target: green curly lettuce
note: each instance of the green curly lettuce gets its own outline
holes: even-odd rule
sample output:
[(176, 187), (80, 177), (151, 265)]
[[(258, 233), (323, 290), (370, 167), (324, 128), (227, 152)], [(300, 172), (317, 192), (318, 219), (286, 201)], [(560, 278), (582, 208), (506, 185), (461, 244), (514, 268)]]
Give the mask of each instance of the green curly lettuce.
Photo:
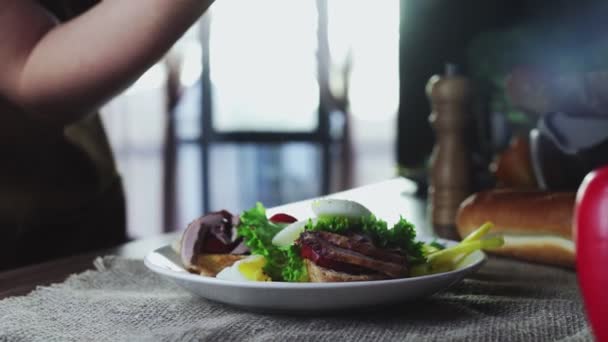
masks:
[(300, 254), (300, 249), (298, 245), (293, 245), (288, 247), (279, 249), (286, 251), (287, 257), (284, 268), (282, 270), (281, 274), (284, 281), (293, 282), (307, 282), (309, 279), (307, 269), (304, 263), (304, 261)]
[(242, 213), (240, 217), (240, 222), (237, 228), (237, 234), (243, 238), (245, 243), (249, 248), (252, 254), (265, 256), (266, 263), (263, 269), (266, 274), (274, 281), (300, 282), (307, 281), (308, 277), (306, 269), (303, 261), (299, 254), (298, 246), (278, 247), (272, 244), (272, 238), (285, 226), (281, 224), (276, 224), (268, 220), (266, 214), (266, 209), (261, 203), (257, 203), (255, 207)]
[(402, 217), (390, 230), (386, 222), (371, 215), (372, 216), (356, 219), (338, 216), (324, 217), (319, 218), (315, 224), (311, 219), (304, 229), (314, 231), (324, 231), (341, 234), (350, 231), (361, 233), (371, 238), (376, 246), (380, 248), (397, 249), (401, 250), (407, 257), (410, 262), (414, 264), (421, 263), (425, 261), (423, 250), (423, 243), (416, 240), (416, 233), (413, 225)]

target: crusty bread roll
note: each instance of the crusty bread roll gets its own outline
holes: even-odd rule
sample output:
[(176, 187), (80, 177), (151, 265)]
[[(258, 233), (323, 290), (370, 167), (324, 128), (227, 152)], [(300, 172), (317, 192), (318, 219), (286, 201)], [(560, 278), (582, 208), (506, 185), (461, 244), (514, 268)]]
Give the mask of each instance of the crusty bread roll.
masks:
[(304, 259), (305, 264), (308, 272), (310, 282), (346, 282), (359, 281), (378, 280), (387, 279), (387, 277), (381, 274), (363, 275), (354, 275), (346, 273), (336, 271), (319, 266), (307, 259)]
[(459, 235), (463, 238), (487, 221), (493, 222), (494, 226), (492, 232), (502, 234), (505, 239), (505, 246), (490, 252), (502, 255), (509, 256), (529, 261), (568, 267), (574, 267), (575, 261), (575, 248), (572, 239), (572, 224), (575, 199), (575, 193), (530, 191), (501, 189), (481, 192), (468, 197), (461, 205), (457, 217), (457, 226)]

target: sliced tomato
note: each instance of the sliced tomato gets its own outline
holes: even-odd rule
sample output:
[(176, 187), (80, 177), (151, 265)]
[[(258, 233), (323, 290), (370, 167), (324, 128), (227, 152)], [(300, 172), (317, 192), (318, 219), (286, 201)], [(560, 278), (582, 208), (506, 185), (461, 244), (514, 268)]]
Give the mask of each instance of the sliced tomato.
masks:
[(269, 221), (273, 222), (274, 223), (285, 223), (289, 224), (297, 221), (297, 219), (290, 215), (283, 213), (278, 213), (270, 217)]

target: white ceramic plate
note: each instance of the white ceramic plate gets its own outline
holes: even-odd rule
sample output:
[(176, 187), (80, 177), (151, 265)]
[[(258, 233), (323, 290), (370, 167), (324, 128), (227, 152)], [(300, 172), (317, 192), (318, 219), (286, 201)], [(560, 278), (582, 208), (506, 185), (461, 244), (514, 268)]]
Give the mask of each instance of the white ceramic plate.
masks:
[[(402, 301), (412, 300), (428, 296), (445, 289), (460, 281), (467, 275), (477, 270), (486, 260), (485, 254), (480, 251), (471, 254), (460, 269), (444, 273), (418, 277), (388, 280), (338, 283), (295, 283), (273, 282), (238, 282), (218, 279), (189, 273), (181, 265), (179, 257), (168, 245), (158, 249), (147, 255), (144, 260), (145, 265), (154, 272), (171, 279), (194, 294), (210, 300), (254, 310), (269, 311), (281, 311), (314, 312), (365, 308), (389, 304), (396, 304)], [(440, 240), (450, 246), (456, 242)]]

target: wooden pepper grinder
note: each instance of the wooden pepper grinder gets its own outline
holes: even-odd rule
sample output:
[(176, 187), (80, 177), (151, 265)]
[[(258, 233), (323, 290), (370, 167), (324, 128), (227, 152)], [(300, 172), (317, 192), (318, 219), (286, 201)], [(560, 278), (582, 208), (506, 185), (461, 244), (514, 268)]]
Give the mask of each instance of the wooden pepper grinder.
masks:
[(431, 157), (431, 171), (429, 189), (429, 210), (434, 231), (439, 237), (450, 239), (459, 239), (456, 229), (456, 215), (460, 204), (470, 193), (470, 157), (465, 141), (465, 129), (469, 115), (469, 109), (471, 88), (468, 79), (457, 74), (455, 65), (447, 64), (444, 76), (435, 75), (428, 81), (426, 91), (432, 106), (432, 112), (429, 119), (435, 131), (436, 141)]

